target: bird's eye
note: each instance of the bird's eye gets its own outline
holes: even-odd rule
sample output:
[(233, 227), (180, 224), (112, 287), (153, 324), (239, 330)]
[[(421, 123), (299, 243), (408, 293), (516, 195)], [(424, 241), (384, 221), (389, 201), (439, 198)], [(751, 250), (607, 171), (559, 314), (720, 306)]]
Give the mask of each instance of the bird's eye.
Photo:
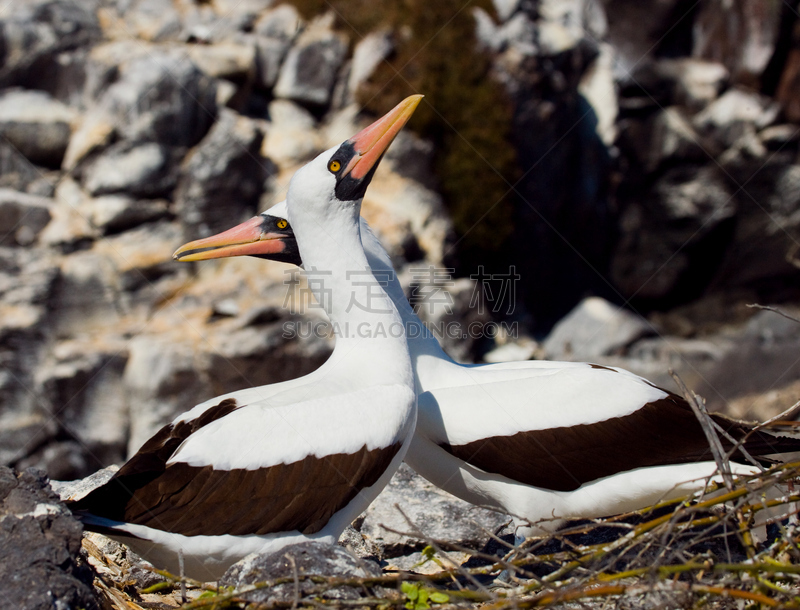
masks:
[(338, 172), (341, 168), (341, 164), (340, 162), (336, 160), (332, 160), (329, 164), (329, 170), (332, 172)]
[(277, 228), (281, 229), (285, 229), (288, 225), (288, 222), (284, 219), (279, 219), (276, 223)]

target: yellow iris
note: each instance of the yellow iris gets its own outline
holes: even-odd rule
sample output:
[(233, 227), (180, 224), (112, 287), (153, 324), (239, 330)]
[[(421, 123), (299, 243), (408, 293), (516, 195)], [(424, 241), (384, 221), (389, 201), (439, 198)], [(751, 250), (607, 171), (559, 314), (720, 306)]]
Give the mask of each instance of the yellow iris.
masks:
[(333, 172), (338, 172), (341, 168), (341, 163), (338, 161), (334, 160), (329, 163), (329, 170)]
[(284, 229), (287, 227), (288, 223), (286, 220), (282, 219), (279, 219), (276, 224), (279, 229)]

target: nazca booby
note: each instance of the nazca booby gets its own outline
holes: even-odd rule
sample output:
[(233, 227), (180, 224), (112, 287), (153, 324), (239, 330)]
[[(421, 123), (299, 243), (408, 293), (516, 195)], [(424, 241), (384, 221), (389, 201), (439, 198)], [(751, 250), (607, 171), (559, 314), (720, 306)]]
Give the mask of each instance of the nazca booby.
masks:
[[(415, 434), (405, 459), (412, 468), (437, 486), (469, 502), (502, 510), (515, 518), (517, 538), (552, 531), (568, 519), (601, 517), (636, 510), (702, 489), (717, 469), (701, 426), (686, 400), (623, 369), (578, 362), (526, 361), (462, 366), (450, 358), (412, 309), (395, 274), (388, 254), (362, 217), (361, 222), (362, 243), (370, 265), (398, 309), (406, 327), (418, 398), (418, 418)], [(257, 243), (262, 230), (286, 216), (284, 201), (235, 229), (184, 246), (176, 255), (181, 260), (198, 260), (259, 253)], [(800, 450), (800, 440), (753, 430), (753, 425), (714, 414), (712, 418), (737, 440), (750, 435), (744, 446), (753, 457)], [(734, 474), (751, 474), (758, 470), (736, 451), (731, 465)], [(292, 226), (282, 225), (284, 248), (292, 251)], [(282, 260), (300, 265), (303, 260), (287, 256)], [(734, 445), (722, 438), (726, 451)]]
[[(300, 256), (321, 271), (313, 290), (331, 319), (362, 332), (339, 334), (331, 358), (317, 370), (301, 378), (217, 397), (191, 409), (160, 430), (105, 484), (70, 506), (87, 527), (118, 538), (156, 565), (177, 569), (179, 552), (184, 556), (186, 573), (203, 580), (218, 579), (231, 564), (253, 552), (268, 552), (305, 539), (335, 542), (346, 526), (371, 503), (401, 463), (413, 434), (416, 416), (416, 397), (409, 355), (398, 311), (370, 273), (359, 235), (360, 204), (365, 191), (385, 150), (414, 111), (422, 96), (410, 96), (382, 118), (342, 144), (319, 155), (295, 174), (287, 191), (287, 210)], [(383, 334), (375, 328), (394, 325), (401, 333)], [(351, 306), (370, 298), (371, 308)]]

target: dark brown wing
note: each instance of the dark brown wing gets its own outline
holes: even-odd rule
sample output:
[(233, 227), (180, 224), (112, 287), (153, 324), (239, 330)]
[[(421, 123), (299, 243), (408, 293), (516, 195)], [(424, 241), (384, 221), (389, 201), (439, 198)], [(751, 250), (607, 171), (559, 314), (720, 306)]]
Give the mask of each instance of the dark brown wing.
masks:
[[(690, 406), (680, 397), (670, 393), (666, 398), (647, 404), (630, 415), (584, 425), (521, 432), (514, 435), (488, 438), (461, 445), (441, 445), (443, 449), (462, 460), (488, 473), (494, 473), (536, 487), (561, 491), (571, 491), (588, 482), (624, 471), (643, 467), (687, 463), (713, 459), (706, 437)], [(754, 456), (800, 450), (800, 440), (756, 432), (745, 443), (746, 450)], [(713, 414), (714, 420), (734, 438), (740, 439), (753, 430), (751, 425)], [(744, 456), (737, 452), (731, 458), (746, 463)], [(730, 450), (734, 445), (722, 438), (725, 449)]]
[(300, 461), (252, 470), (239, 469), (216, 470), (211, 466), (196, 467), (183, 463), (167, 464), (167, 460), (191, 433), (234, 410), (237, 406), (232, 398), (208, 410), (198, 419), (164, 427), (107, 483), (71, 505), (70, 509), (117, 521), (137, 524), (186, 535), (259, 534), (297, 530), (309, 534), (319, 531), (336, 512), (348, 504), (362, 488), (373, 485), (383, 473), (399, 450), (402, 443), (372, 450), (364, 447), (352, 454), (335, 454), (320, 458), (309, 456)]

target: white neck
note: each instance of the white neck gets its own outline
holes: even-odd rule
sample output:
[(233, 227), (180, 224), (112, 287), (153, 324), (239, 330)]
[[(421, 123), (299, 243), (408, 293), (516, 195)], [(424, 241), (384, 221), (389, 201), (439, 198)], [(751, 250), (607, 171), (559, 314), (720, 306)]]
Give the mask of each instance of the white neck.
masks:
[(441, 364), (455, 364), (441, 347), (439, 342), (415, 313), (408, 301), (394, 269), (388, 254), (365, 220), (361, 218), (361, 239), (369, 266), (380, 280), (386, 283), (385, 290), (397, 308), (406, 329), (408, 345), (418, 389), (423, 390), (429, 386), (426, 382), (428, 377), (437, 378), (441, 376)]
[(336, 335), (335, 350), (329, 362), (331, 367), (346, 358), (348, 363), (347, 369), (363, 375), (370, 384), (413, 383), (411, 367), (402, 319), (397, 309), (373, 275), (361, 244), (359, 225), (360, 202), (341, 202), (333, 198), (324, 206), (316, 205), (312, 212), (305, 208), (302, 201), (293, 202), (290, 197), (288, 207), (289, 220), (293, 228), (311, 291), (328, 315)]

